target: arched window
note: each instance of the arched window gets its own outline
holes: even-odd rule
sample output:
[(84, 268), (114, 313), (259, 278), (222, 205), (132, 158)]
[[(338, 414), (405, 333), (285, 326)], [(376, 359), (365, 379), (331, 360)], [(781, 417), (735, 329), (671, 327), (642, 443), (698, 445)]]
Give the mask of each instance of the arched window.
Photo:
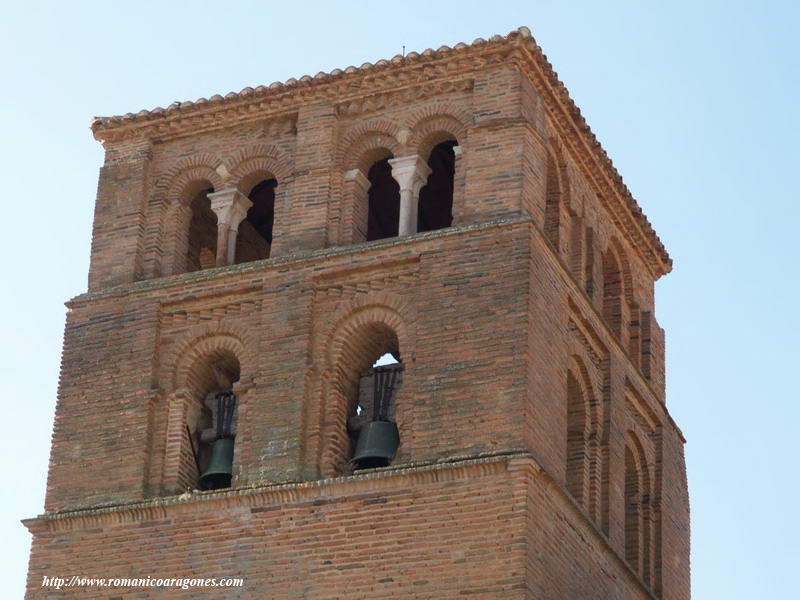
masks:
[(545, 234), (557, 251), (560, 251), (560, 247), (561, 205), (563, 201), (562, 194), (562, 190), (557, 162), (552, 154), (548, 152), (546, 179), (545, 204)]
[(580, 503), (585, 505), (587, 484), (588, 458), (586, 444), (586, 435), (587, 415), (585, 395), (577, 377), (569, 369), (567, 380), (567, 488), (574, 498)]
[(578, 503), (582, 505), (592, 519), (599, 523), (601, 518), (602, 488), (602, 455), (599, 437), (599, 408), (592, 393), (592, 388), (584, 363), (575, 355), (571, 360), (567, 375), (567, 432), (566, 477), (568, 490)]
[(395, 400), (402, 381), (403, 366), (397, 354), (387, 352), (378, 358), (370, 368), (361, 373), (356, 396), (349, 413), (347, 427), (351, 442), (349, 455), (354, 468), (371, 468), (387, 466), (394, 459), (399, 441), (399, 434), (395, 420)]
[(418, 232), (430, 231), (449, 227), (452, 223), (452, 216), (454, 185), (455, 161), (454, 147), (458, 145), (456, 141), (446, 141), (434, 146), (427, 163), (431, 170), (427, 180), (427, 184), (420, 190), (418, 209)]
[(236, 242), (236, 264), (269, 258), (272, 243), (275, 203), (275, 189), (278, 182), (274, 179), (268, 179), (262, 181), (253, 187), (248, 196), (252, 204), (247, 213), (246, 217), (239, 226), (238, 234)]
[(647, 584), (651, 585), (651, 553), (652, 523), (650, 505), (651, 484), (647, 461), (641, 446), (635, 436), (629, 432), (629, 439), (625, 449), (625, 486), (624, 490), (625, 506), (625, 557), (630, 566), (639, 573)]
[(640, 510), (641, 484), (639, 470), (633, 451), (630, 447), (626, 446), (625, 451), (625, 485), (624, 489), (625, 501), (625, 557), (629, 564), (638, 571), (640, 567), (641, 545), (641, 514)]
[(385, 466), (393, 460), (400, 444), (400, 433), (396, 424), (402, 411), (398, 398), (402, 391), (404, 365), (397, 335), (393, 327), (382, 321), (371, 320), (365, 312), (342, 321), (340, 333), (335, 336), (335, 362), (331, 367), (332, 376), (327, 385), (327, 398), (324, 409), (321, 472), (327, 477), (349, 472), (354, 469)]
[(615, 336), (620, 337), (622, 325), (622, 274), (620, 265), (618, 259), (610, 248), (603, 255), (603, 315)]
[(584, 283), (586, 292), (590, 299), (594, 299), (595, 295), (595, 284), (594, 277), (595, 258), (594, 235), (594, 229), (590, 226), (585, 227), (585, 234), (584, 241), (585, 245), (584, 276)]
[(400, 187), (392, 175), (392, 169), (388, 157), (374, 163), (369, 170), (367, 177), (370, 185), (368, 193), (368, 208), (367, 241), (394, 237), (398, 235), (400, 209)]
[(238, 413), (237, 399), (232, 390), (234, 383), (240, 379), (240, 365), (236, 357), (228, 351), (215, 351), (199, 360), (191, 372), (191, 386), (199, 401), (196, 405), (198, 409), (187, 415), (187, 432), (191, 437), (191, 465), (187, 470), (192, 474), (190, 478), (195, 488), (202, 489), (220, 489), (230, 487)]
[(207, 195), (213, 191), (213, 187), (199, 192), (193, 197), (190, 204), (191, 214), (189, 226), (187, 261), (187, 271), (195, 271), (215, 266), (217, 241), (217, 216), (211, 209), (211, 204)]

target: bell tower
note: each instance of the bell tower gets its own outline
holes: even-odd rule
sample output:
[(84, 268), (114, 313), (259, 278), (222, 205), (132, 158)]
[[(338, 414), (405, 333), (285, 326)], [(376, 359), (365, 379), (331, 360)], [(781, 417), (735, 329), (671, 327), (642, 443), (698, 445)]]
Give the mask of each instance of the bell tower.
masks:
[[(670, 416), (664, 390), (664, 334), (654, 314), (654, 281), (672, 269), (667, 252), (530, 33), (525, 27), (507, 34), (441, 48), (122, 116), (94, 119), (91, 129), (106, 151), (98, 188), (87, 293), (70, 300), (44, 513), (24, 522), (33, 534), (27, 597), (173, 598), (177, 580), (206, 581), (190, 588), (220, 598), (605, 598), (689, 600), (689, 508), (681, 432)], [(53, 577), (77, 577), (67, 587), (53, 588)]]

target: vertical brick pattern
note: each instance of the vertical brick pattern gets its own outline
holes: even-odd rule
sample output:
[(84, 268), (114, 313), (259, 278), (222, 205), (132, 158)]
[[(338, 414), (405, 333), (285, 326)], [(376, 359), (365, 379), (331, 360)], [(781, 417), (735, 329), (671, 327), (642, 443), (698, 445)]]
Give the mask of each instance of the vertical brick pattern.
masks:
[(132, 282), (142, 274), (146, 203), (150, 158), (149, 142), (144, 141), (107, 152), (105, 165), (101, 168), (94, 218), (89, 279), (89, 289), (96, 289), (105, 286)]
[(289, 219), (282, 221), (284, 228), (282, 235), (276, 240), (273, 257), (293, 251), (321, 248), (325, 246), (327, 237), (328, 199), (330, 195), (331, 171), (333, 157), (330, 150), (337, 130), (334, 106), (330, 104), (309, 105), (301, 108), (298, 118), (295, 157), (295, 173), (289, 207)]
[(122, 302), (95, 302), (88, 306), (73, 306), (68, 314), (50, 461), (46, 510), (53, 510), (116, 501), (128, 501), (143, 497), (145, 462), (148, 450), (149, 401), (154, 393), (151, 387), (153, 376), (153, 351), (157, 327), (157, 314), (152, 303), (137, 302), (135, 306)]

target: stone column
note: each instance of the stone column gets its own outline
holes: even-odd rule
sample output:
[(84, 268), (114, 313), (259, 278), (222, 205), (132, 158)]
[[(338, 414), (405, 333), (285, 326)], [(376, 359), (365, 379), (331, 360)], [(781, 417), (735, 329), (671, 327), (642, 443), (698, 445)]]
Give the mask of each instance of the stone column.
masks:
[(235, 188), (227, 188), (207, 195), (211, 203), (211, 208), (217, 216), (218, 222), (216, 266), (223, 266), (235, 263), (235, 255), (236, 241), (239, 224), (246, 218), (248, 210), (252, 206), (252, 202)]
[(419, 191), (426, 183), (431, 170), (424, 159), (418, 155), (410, 155), (389, 160), (393, 177), (398, 183), (400, 187), (400, 211), (398, 236), (404, 236), (414, 234), (417, 230)]

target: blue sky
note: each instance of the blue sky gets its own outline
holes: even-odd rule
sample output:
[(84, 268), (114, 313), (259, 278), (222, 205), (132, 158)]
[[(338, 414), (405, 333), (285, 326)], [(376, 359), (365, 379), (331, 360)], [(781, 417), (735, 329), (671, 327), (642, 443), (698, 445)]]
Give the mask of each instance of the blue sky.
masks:
[(6, 482), (1, 500), (3, 537), (1, 571), (5, 598), (22, 596), (30, 538), (18, 520), (41, 513), (65, 312), (63, 302), (85, 290), (94, 197), (102, 150), (88, 129), (91, 116), (126, 113), (390, 57), (400, 52), (465, 42), (528, 25), (672, 255), (675, 271), (657, 283), (657, 317), (667, 332), (668, 407), (685, 434), (692, 508), (692, 565), (694, 598), (794, 598), (797, 586), (792, 575), (800, 561), (800, 534), (795, 505), (800, 492), (796, 454), (800, 410), (794, 376), (798, 375), (798, 199), (797, 186), (800, 45), (797, 41), (798, 2), (638, 1), (406, 2), (347, 2), (19, 2), (6, 5), (0, 27), (0, 148), (6, 220), (2, 235), (5, 293), (0, 296), (0, 364), (5, 425), (0, 441)]

